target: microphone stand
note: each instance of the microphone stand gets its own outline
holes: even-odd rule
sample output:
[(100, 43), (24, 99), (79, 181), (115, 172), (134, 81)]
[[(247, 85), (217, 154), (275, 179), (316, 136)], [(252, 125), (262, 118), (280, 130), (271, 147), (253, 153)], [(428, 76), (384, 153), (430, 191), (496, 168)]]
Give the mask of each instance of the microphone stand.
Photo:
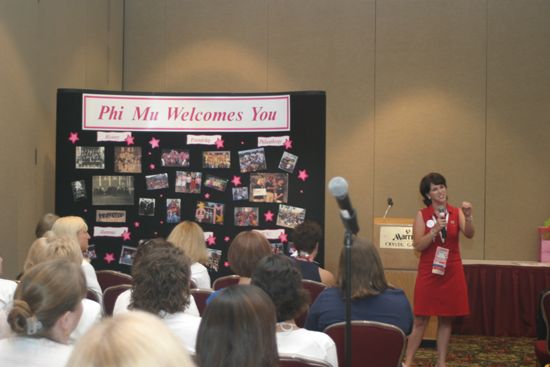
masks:
[[(345, 367), (351, 367), (352, 363), (352, 355), (351, 310), (351, 276), (352, 272), (351, 265), (351, 249), (353, 242), (353, 235), (357, 233), (359, 229), (356, 223), (356, 212), (352, 211), (351, 213), (347, 212), (345, 216), (341, 211), (341, 218), (345, 228), (344, 248), (345, 266), (346, 270), (344, 275), (345, 295), (345, 337), (344, 341), (345, 349)], [(352, 223), (355, 223), (355, 227)]]
[(344, 244), (345, 256), (345, 261), (346, 267), (344, 285), (345, 283), (345, 354), (345, 367), (351, 367), (352, 355), (351, 344), (352, 346), (351, 321), (351, 253), (352, 239), (353, 233), (348, 229), (346, 229), (345, 234)]

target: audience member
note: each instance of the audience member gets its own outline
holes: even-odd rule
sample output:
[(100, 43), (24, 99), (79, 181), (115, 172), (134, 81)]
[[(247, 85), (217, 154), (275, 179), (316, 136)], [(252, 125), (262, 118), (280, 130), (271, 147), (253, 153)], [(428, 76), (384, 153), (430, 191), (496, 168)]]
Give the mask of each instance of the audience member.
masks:
[(93, 291), (97, 296), (102, 304), (102, 290), (98, 282), (95, 270), (87, 258), (90, 235), (88, 233), (88, 227), (86, 223), (82, 218), (75, 216), (65, 216), (67, 217), (62, 217), (55, 221), (52, 228), (52, 230), (56, 236), (68, 236), (74, 238), (78, 241), (82, 253), (84, 257), (82, 263), (82, 267), (86, 278), (87, 288)]
[(221, 290), (218, 296), (207, 306), (202, 319), (197, 337), (196, 354), (196, 361), (199, 367), (274, 367), (278, 365), (278, 358), (275, 331), (276, 317), (274, 305), (266, 294), (257, 287), (249, 285), (234, 285)]
[[(44, 261), (64, 258), (77, 265), (81, 265), (83, 257), (79, 245), (74, 238), (63, 236), (48, 236), (48, 244), (44, 252)], [(102, 308), (99, 303), (86, 298), (85, 297), (82, 301), (83, 312), (77, 326), (71, 334), (69, 341), (72, 344), (76, 342), (89, 328), (100, 320), (102, 316)]]
[(69, 336), (76, 326), (82, 313), (82, 300), (86, 293), (86, 285), (84, 276), (80, 267), (65, 259), (59, 259), (38, 264), (23, 275), (15, 291), (13, 307), (8, 314), (8, 323), (16, 336), (0, 340), (0, 365), (4, 367), (37, 366), (64, 366), (70, 355), (72, 347), (68, 345)]
[(330, 287), (335, 285), (335, 280), (333, 274), (329, 271), (322, 268), (319, 265), (315, 260), (318, 253), (319, 242), (322, 237), (322, 229), (316, 222), (310, 221), (305, 221), (294, 228), (294, 230), (291, 236), (296, 252), (295, 260), (297, 260), (297, 264), (302, 274), (303, 279), (306, 279), (321, 282)]
[[(378, 252), (371, 242), (355, 237), (351, 249), (351, 296), (352, 300), (351, 309), (351, 320), (365, 320), (381, 322), (391, 324), (401, 328), (406, 335), (411, 333), (413, 317), (410, 305), (403, 291), (389, 286), (385, 279), (384, 270)], [(322, 331), (331, 324), (345, 321), (345, 284), (344, 280), (345, 268), (345, 262), (344, 249), (342, 249), (339, 262), (338, 287), (325, 289), (311, 305), (305, 325), (306, 329)]]
[(48, 238), (54, 236), (53, 232), (49, 231), (44, 234), (45, 236), (36, 239), (31, 245), (27, 253), (23, 266), (23, 271), (19, 277), (35, 265), (45, 260), (45, 251), (48, 245)]
[[(132, 276), (135, 276), (135, 273), (139, 271), (139, 265), (142, 258), (153, 248), (170, 248), (174, 246), (173, 244), (161, 238), (154, 238), (156, 239), (143, 240), (139, 242), (132, 266)], [(113, 316), (128, 311), (131, 302), (132, 290), (130, 289), (121, 293), (116, 300), (113, 311)], [(195, 316), (200, 316), (200, 314), (193, 297), (191, 295), (189, 304), (185, 309), (184, 313)]]
[[(263, 234), (257, 231), (252, 230), (240, 232), (232, 241), (229, 247), (228, 254), (228, 260), (232, 271), (240, 277), (238, 284), (250, 284), (250, 278), (258, 263), (262, 258), (273, 253), (269, 242)], [(219, 294), (219, 290), (212, 293), (207, 300), (207, 305)]]
[(36, 226), (35, 230), (36, 238), (44, 237), (44, 235), (46, 232), (51, 230), (53, 225), (58, 218), (59, 220), (59, 216), (55, 214), (51, 213), (46, 213), (39, 221)]
[(194, 353), (197, 333), (201, 321), (200, 317), (187, 314), (184, 311), (189, 304), (190, 296), (190, 260), (181, 249), (172, 246), (167, 248), (153, 248), (139, 261), (139, 265), (133, 272), (133, 282), (130, 308), (149, 312), (159, 316), (165, 323), (183, 342), (191, 353)]
[(174, 227), (167, 239), (177, 247), (181, 248), (191, 261), (191, 277), (197, 288), (211, 288), (210, 277), (207, 269), (204, 265), (208, 260), (208, 252), (205, 244), (204, 233), (202, 229), (197, 223), (190, 221), (183, 221)]
[(252, 276), (251, 284), (259, 287), (270, 297), (276, 307), (277, 322), (276, 331), (278, 351), (279, 355), (287, 354), (323, 360), (329, 363), (334, 367), (338, 366), (336, 347), (335, 343), (328, 335), (321, 332), (308, 330), (298, 327), (294, 320), (308, 308), (309, 294), (303, 287), (300, 272), (289, 258), (283, 255), (273, 255), (262, 258)]
[(180, 340), (155, 316), (142, 312), (136, 311), (108, 318), (93, 327), (75, 347), (68, 362), (66, 367), (148, 367), (152, 366), (173, 367), (193, 367), (194, 365)]

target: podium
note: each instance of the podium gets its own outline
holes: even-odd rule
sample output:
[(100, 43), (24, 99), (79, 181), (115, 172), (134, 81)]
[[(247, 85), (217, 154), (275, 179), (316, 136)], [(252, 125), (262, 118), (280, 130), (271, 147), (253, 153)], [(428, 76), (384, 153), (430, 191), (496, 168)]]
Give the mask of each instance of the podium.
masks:
[[(397, 288), (403, 289), (412, 307), (414, 294), (414, 288), (416, 279), (418, 262), (420, 254), (412, 246), (412, 234), (413, 218), (374, 218), (374, 243), (378, 250), (385, 270), (387, 281)], [(431, 317), (426, 329), (424, 336), (425, 341), (432, 342), (436, 340), (437, 330), (437, 317)]]

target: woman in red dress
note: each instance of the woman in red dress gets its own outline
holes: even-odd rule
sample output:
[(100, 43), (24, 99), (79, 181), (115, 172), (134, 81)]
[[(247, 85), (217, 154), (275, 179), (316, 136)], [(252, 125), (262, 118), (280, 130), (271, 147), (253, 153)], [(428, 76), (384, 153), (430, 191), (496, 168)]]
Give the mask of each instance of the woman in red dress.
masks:
[(405, 366), (411, 366), (416, 351), (421, 343), (425, 329), (431, 316), (438, 316), (437, 343), (437, 350), (438, 354), (437, 367), (445, 367), (453, 317), (469, 315), (468, 297), (458, 240), (460, 231), (468, 238), (472, 238), (475, 232), (473, 224), (472, 207), (469, 202), (463, 202), (460, 209), (447, 204), (447, 187), (445, 178), (440, 173), (430, 173), (423, 178), (420, 183), (420, 192), (427, 207), (418, 211), (413, 227), (413, 245), (416, 250), (421, 252), (414, 294), (414, 311), (415, 317), (413, 330), (408, 339)]

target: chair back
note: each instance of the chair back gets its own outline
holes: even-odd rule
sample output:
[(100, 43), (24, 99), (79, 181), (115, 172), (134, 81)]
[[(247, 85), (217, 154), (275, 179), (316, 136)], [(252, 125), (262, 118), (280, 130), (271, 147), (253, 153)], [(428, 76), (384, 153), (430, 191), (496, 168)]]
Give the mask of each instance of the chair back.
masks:
[(94, 301), (98, 303), (102, 303), (100, 302), (100, 298), (99, 296), (96, 292), (91, 289), (87, 289), (87, 291), (86, 298), (90, 300)]
[(128, 284), (120, 284), (105, 288), (103, 294), (103, 304), (104, 314), (108, 316), (112, 316), (115, 304), (117, 299), (120, 294), (129, 289), (131, 289), (132, 286)]
[(191, 295), (192, 295), (194, 299), (198, 309), (201, 316), (202, 317), (205, 307), (206, 309), (207, 304), (206, 302), (208, 298), (214, 291), (211, 289), (205, 289), (195, 288), (191, 289)]
[[(399, 328), (393, 325), (372, 321), (356, 321), (351, 321), (351, 332), (352, 336), (351, 349), (351, 367), (396, 367), (401, 366), (406, 344), (406, 337), (403, 331)], [(329, 326), (323, 331), (335, 341), (337, 349), (338, 361), (340, 366), (345, 366), (345, 322), (340, 322)]]
[(96, 270), (96, 274), (98, 282), (102, 290), (104, 290), (109, 287), (122, 284), (132, 284), (132, 277), (129, 275), (118, 271), (110, 270)]
[(240, 279), (240, 276), (236, 275), (230, 275), (226, 276), (223, 276), (218, 278), (213, 282), (212, 286), (214, 290), (218, 290), (229, 286), (238, 283)]
[[(314, 281), (312, 280), (302, 279), (302, 284), (304, 289), (308, 291), (310, 295), (310, 299), (309, 306), (313, 303), (319, 294), (325, 289), (326, 289), (326, 285), (320, 282)], [(308, 311), (306, 309), (299, 317), (295, 318), (296, 324), (300, 327), (304, 326)]]
[(546, 328), (546, 343), (547, 353), (550, 353), (550, 290), (547, 290), (542, 294), (540, 302), (540, 307)]
[(312, 359), (294, 355), (279, 355), (279, 367), (332, 367), (328, 362), (322, 360)]

